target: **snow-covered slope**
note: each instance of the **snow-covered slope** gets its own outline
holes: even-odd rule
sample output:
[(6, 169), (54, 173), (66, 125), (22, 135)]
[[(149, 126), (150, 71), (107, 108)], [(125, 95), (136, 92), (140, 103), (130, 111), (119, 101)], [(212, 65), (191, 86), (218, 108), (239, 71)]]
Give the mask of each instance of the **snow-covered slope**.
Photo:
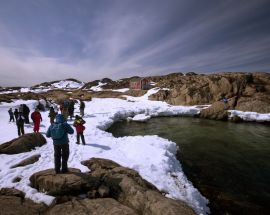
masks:
[(31, 87), (24, 87), (14, 90), (10, 89), (4, 90), (1, 91), (0, 94), (21, 93), (33, 92), (35, 93), (46, 92), (50, 90), (61, 89), (66, 90), (64, 89), (70, 90), (75, 89), (79, 89), (83, 87), (84, 85), (84, 83), (76, 80), (67, 79), (67, 80), (56, 81), (52, 82), (47, 82)]
[[(113, 160), (124, 166), (137, 170), (144, 178), (154, 184), (157, 188), (166, 193), (168, 197), (180, 199), (186, 202), (198, 213), (206, 214), (208, 210), (207, 205), (207, 201), (191, 183), (187, 179), (182, 170), (181, 164), (176, 158), (177, 147), (175, 143), (157, 136), (138, 136), (115, 138), (109, 133), (105, 131), (113, 122), (140, 114), (146, 114), (150, 117), (169, 115), (193, 115), (199, 112), (199, 109), (194, 106), (187, 107), (179, 106), (171, 106), (163, 102), (149, 101), (144, 97), (136, 98), (136, 101), (130, 101), (119, 99), (94, 99), (90, 102), (86, 102), (85, 118), (86, 124), (85, 138), (87, 142), (85, 146), (75, 144), (76, 140), (76, 135), (70, 136), (70, 150), (69, 167), (79, 168), (83, 171), (89, 171), (85, 166), (81, 165), (81, 161), (94, 157), (105, 158)], [(51, 139), (47, 139), (47, 144), (30, 152), (13, 155), (0, 155), (0, 187), (14, 187), (26, 193), (26, 197), (38, 202), (43, 202), (49, 205), (53, 201), (54, 197), (39, 192), (29, 186), (29, 177), (35, 172), (53, 167), (53, 147)], [(15, 123), (8, 123), (8, 115), (7, 111), (9, 107), (16, 107), (25, 101), (17, 101), (10, 104), (4, 103), (0, 105), (0, 131), (1, 129), (0, 144), (10, 140), (18, 135)], [(35, 154), (40, 154), (41, 156), (38, 162), (27, 166), (10, 169), (11, 166), (28, 157)], [(42, 113), (43, 120), (41, 126), (41, 132), (44, 134), (50, 124), (47, 111)], [(15, 177), (21, 177), (22, 181), (15, 183), (12, 182)], [(28, 101), (33, 111), (36, 101)], [(25, 128), (26, 132), (32, 132), (32, 125)], [(75, 114), (79, 114), (77, 106)]]

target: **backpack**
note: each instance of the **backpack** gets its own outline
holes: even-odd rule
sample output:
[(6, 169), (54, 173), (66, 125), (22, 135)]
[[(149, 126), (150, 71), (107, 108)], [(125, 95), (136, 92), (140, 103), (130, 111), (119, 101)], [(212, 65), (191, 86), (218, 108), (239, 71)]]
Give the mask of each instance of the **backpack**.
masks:
[(19, 114), (17, 121), (18, 124), (23, 124), (24, 122), (24, 117), (20, 115)]
[(51, 125), (51, 135), (52, 139), (61, 139), (66, 133), (64, 126), (62, 123), (58, 123)]

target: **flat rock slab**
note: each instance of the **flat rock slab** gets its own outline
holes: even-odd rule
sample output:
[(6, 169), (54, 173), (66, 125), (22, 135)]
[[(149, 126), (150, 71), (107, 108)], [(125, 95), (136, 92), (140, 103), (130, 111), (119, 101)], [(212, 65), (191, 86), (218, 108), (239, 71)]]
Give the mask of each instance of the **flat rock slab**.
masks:
[(39, 147), (43, 145), (47, 142), (45, 138), (42, 134), (38, 133), (29, 133), (31, 134), (26, 134), (20, 137), (14, 139), (8, 142), (4, 143), (0, 145), (0, 154), (16, 154), (30, 151), (36, 147)]
[(69, 195), (87, 193), (87, 191), (97, 189), (100, 183), (98, 179), (87, 174), (83, 173), (78, 169), (70, 168), (68, 173), (62, 174), (55, 174), (54, 169), (50, 169), (38, 172), (34, 174), (30, 177), (31, 187), (35, 188), (41, 192), (45, 192), (49, 195), (57, 196), (62, 195)]

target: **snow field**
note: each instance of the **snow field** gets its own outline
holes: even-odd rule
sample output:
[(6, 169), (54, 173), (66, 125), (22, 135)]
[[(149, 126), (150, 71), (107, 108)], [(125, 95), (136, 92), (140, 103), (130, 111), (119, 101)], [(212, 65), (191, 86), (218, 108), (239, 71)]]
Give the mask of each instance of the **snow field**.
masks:
[[(113, 160), (121, 165), (137, 170), (145, 179), (152, 183), (169, 197), (182, 200), (186, 202), (199, 214), (206, 214), (209, 210), (207, 207), (207, 200), (192, 185), (187, 179), (182, 170), (181, 165), (175, 156), (177, 148), (176, 144), (168, 140), (155, 136), (140, 136), (116, 138), (109, 133), (104, 131), (116, 121), (141, 114), (146, 114), (152, 117), (163, 115), (192, 115), (198, 113), (200, 109), (193, 107), (170, 106), (164, 102), (148, 101), (146, 97), (143, 97), (132, 102), (120, 99), (94, 99), (90, 102), (86, 102), (85, 116), (86, 126), (85, 134), (86, 146), (75, 144), (76, 140), (76, 134), (69, 136), (70, 142), (70, 150), (69, 167), (77, 168), (84, 172), (89, 171), (87, 167), (83, 166), (80, 162), (94, 157), (104, 158)], [(29, 177), (35, 172), (54, 167), (53, 158), (53, 149), (52, 140), (47, 137), (47, 144), (30, 152), (13, 155), (0, 155), (1, 170), (0, 173), (0, 187), (14, 187), (26, 193), (26, 197), (38, 202), (43, 202), (49, 206), (53, 201), (54, 197), (39, 192), (29, 186)], [(3, 143), (17, 137), (17, 129), (15, 123), (8, 123), (9, 117), (7, 111), (9, 107), (15, 107), (22, 103), (26, 104), (30, 107), (32, 112), (38, 101), (30, 100), (32, 101), (19, 101), (9, 104), (5, 103), (0, 106), (0, 114), (1, 118), (0, 127), (1, 131), (0, 141)], [(24, 167), (20, 167), (12, 169), (10, 167), (27, 158), (35, 154), (40, 154), (41, 156), (38, 162)], [(48, 112), (41, 112), (43, 119), (41, 126), (40, 132), (44, 134), (49, 126)], [(33, 126), (26, 125), (25, 130), (26, 134), (32, 132)], [(21, 181), (17, 183), (12, 182), (15, 177), (22, 177)], [(79, 114), (77, 103), (75, 114)], [(71, 125), (74, 121), (68, 121)]]

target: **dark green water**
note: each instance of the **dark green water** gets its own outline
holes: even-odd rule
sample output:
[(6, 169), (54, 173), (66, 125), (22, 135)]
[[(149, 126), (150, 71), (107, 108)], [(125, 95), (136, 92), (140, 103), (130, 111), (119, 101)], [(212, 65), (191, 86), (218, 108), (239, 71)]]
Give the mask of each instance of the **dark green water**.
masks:
[(118, 122), (108, 129), (115, 137), (141, 135), (157, 135), (173, 141), (177, 143), (179, 147), (178, 157), (188, 178), (200, 191), (205, 196), (210, 200), (210, 208), (212, 214), (270, 214), (270, 126), (266, 125), (251, 123), (243, 123), (239, 124), (227, 122), (214, 121), (196, 118), (169, 117), (153, 118), (146, 123), (130, 122)]

